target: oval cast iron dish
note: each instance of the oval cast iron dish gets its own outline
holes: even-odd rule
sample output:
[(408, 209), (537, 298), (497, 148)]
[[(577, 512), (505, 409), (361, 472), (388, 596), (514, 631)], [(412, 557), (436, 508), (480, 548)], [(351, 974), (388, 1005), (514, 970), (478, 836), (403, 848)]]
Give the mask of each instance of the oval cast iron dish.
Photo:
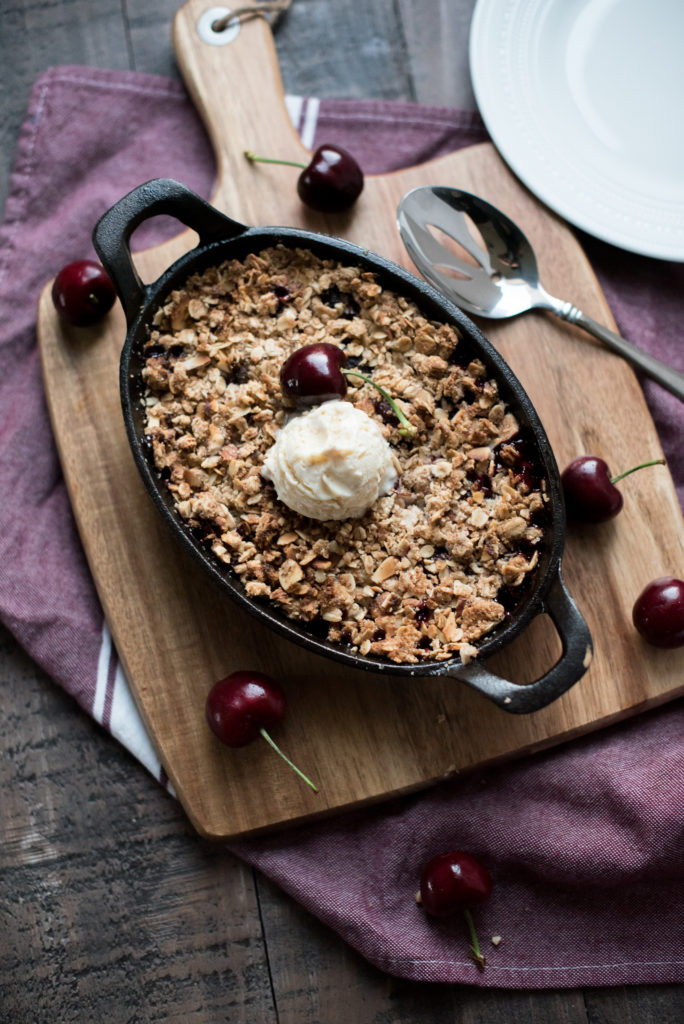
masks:
[[(154, 504), (179, 540), (219, 586), (244, 608), (278, 633), (320, 655), (333, 658), (357, 669), (401, 676), (446, 675), (466, 682), (508, 712), (525, 713), (544, 707), (567, 691), (585, 672), (591, 659), (591, 638), (585, 622), (561, 579), (561, 559), (565, 538), (565, 512), (558, 468), (544, 429), (526, 393), (508, 365), (465, 314), (432, 287), (390, 261), (341, 239), (286, 227), (250, 228), (228, 218), (179, 182), (159, 178), (137, 187), (112, 207), (97, 223), (93, 237), (95, 247), (121, 298), (129, 329), (120, 361), (120, 391), (125, 424), (133, 456)], [(247, 255), (278, 244), (309, 249), (319, 256), (358, 264), (375, 273), (382, 286), (413, 299), (429, 319), (456, 324), (462, 336), (460, 343), (467, 357), (480, 357), (496, 380), (502, 397), (517, 417), (523, 432), (532, 438), (550, 490), (544, 544), (531, 584), (517, 608), (478, 645), (479, 656), (465, 666), (457, 659), (403, 666), (382, 658), (358, 656), (288, 618), (276, 608), (247, 598), (237, 576), (211, 552), (204, 550), (175, 512), (173, 498), (158, 476), (151, 456), (143, 446), (143, 349), (153, 314), (172, 290), (181, 286), (189, 276), (228, 259), (243, 260)], [(535, 682), (521, 686), (498, 677), (486, 668), (484, 661), (510, 643), (536, 615), (549, 613), (561, 638), (563, 650), (558, 662)], [(143, 220), (159, 214), (172, 215), (199, 234), (199, 244), (148, 286), (142, 283), (132, 261), (129, 244), (131, 234)]]

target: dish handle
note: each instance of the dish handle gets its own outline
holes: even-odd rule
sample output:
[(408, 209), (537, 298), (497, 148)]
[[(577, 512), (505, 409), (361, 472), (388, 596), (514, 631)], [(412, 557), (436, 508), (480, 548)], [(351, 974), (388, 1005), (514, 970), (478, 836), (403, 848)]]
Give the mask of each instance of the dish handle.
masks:
[(453, 672), (453, 676), (480, 691), (505, 711), (518, 714), (534, 712), (553, 702), (574, 685), (584, 674), (590, 665), (593, 655), (592, 639), (586, 622), (567, 590), (559, 572), (544, 599), (539, 613), (547, 612), (550, 616), (562, 642), (562, 652), (557, 662), (542, 677), (527, 685), (513, 683), (498, 676), (475, 660)]
[(124, 196), (99, 219), (93, 232), (93, 243), (103, 265), (115, 284), (130, 328), (146, 301), (148, 287), (142, 282), (133, 261), (129, 243), (133, 231), (145, 220), (160, 214), (171, 215), (199, 234), (199, 247), (240, 235), (247, 230), (246, 226), (229, 218), (181, 183), (172, 179), (154, 179), (137, 187)]

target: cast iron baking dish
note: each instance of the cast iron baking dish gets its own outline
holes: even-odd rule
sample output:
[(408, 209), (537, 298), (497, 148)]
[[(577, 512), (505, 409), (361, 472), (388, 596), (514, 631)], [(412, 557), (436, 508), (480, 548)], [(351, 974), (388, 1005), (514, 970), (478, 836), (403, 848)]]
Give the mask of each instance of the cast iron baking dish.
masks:
[[(183, 185), (170, 179), (158, 179), (139, 186), (114, 205), (97, 223), (93, 236), (96, 250), (116, 286), (126, 315), (128, 331), (120, 362), (120, 389), (124, 420), (134, 458), (152, 500), (178, 540), (231, 598), (269, 627), (306, 648), (359, 669), (400, 676), (447, 676), (470, 684), (507, 712), (524, 713), (538, 710), (562, 695), (583, 676), (591, 660), (592, 646), (588, 627), (565, 587), (560, 573), (565, 537), (565, 512), (558, 468), (547, 437), (532, 404), (511, 369), (472, 322), (434, 288), (388, 260), (341, 239), (286, 227), (248, 227), (227, 217)], [(523, 434), (533, 440), (537, 460), (547, 480), (549, 497), (544, 545), (529, 587), (513, 612), (478, 644), (479, 656), (465, 666), (456, 658), (448, 662), (429, 661), (416, 665), (401, 665), (381, 658), (360, 656), (316, 634), (313, 629), (289, 619), (273, 605), (249, 599), (233, 571), (200, 544), (174, 510), (173, 497), (160, 479), (143, 440), (143, 350), (155, 310), (191, 275), (228, 259), (244, 259), (247, 255), (278, 244), (309, 249), (320, 257), (352, 262), (374, 272), (381, 285), (414, 300), (429, 319), (456, 324), (461, 334), (459, 349), (469, 358), (479, 357), (499, 386), (500, 394), (519, 421)], [(562, 642), (562, 654), (554, 666), (534, 682), (523, 686), (500, 678), (485, 667), (487, 658), (503, 649), (541, 612), (550, 614)], [(153, 284), (143, 285), (133, 263), (129, 243), (132, 232), (145, 219), (161, 214), (171, 215), (199, 234), (199, 244), (165, 271)]]

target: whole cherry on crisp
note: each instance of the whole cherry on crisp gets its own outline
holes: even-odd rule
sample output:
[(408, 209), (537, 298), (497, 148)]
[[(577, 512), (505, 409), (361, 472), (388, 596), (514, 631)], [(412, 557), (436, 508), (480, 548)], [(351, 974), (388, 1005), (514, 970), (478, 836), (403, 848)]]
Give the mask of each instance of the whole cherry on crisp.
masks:
[(664, 459), (651, 460), (640, 464), (616, 476), (611, 476), (607, 463), (597, 456), (588, 455), (577, 458), (566, 467), (561, 476), (567, 514), (569, 518), (577, 521), (591, 523), (603, 522), (616, 516), (623, 508), (623, 496), (614, 484), (637, 470), (650, 466), (664, 463)]
[(346, 355), (341, 347), (325, 342), (300, 347), (288, 357), (280, 370), (280, 380), (283, 393), (300, 409), (330, 400), (344, 398), (347, 392), (346, 376), (355, 376), (374, 387), (388, 403), (399, 421), (398, 433), (406, 437), (412, 437), (418, 432), (386, 390), (364, 374), (357, 370), (345, 369)]
[(77, 326), (89, 326), (101, 319), (111, 308), (116, 298), (116, 290), (109, 276), (101, 265), (91, 260), (78, 260), (67, 265), (60, 270), (53, 283), (52, 292), (53, 303), (60, 317), (70, 324)]
[(327, 342), (321, 342), (296, 349), (283, 364), (280, 373), (280, 380), (283, 393), (301, 408), (344, 397), (347, 392), (347, 384), (341, 368), (346, 364), (346, 355), (342, 348)]
[(308, 165), (299, 162), (262, 157), (250, 152), (245, 152), (246, 158), (251, 162), (258, 162), (289, 165), (300, 168), (302, 172), (297, 180), (297, 192), (302, 202), (309, 207), (320, 212), (333, 213), (343, 212), (352, 206), (362, 191), (364, 183), (363, 173), (357, 162), (345, 149), (325, 143), (315, 150)]
[(276, 681), (267, 675), (256, 671), (237, 671), (215, 683), (206, 699), (205, 711), (208, 724), (219, 740), (231, 747), (242, 747), (262, 736), (293, 770), (317, 793), (317, 788), (280, 749), (266, 730), (277, 724), (285, 717), (286, 701), (283, 690)]
[(480, 948), (470, 909), (487, 901), (491, 895), (493, 884), (489, 871), (471, 854), (462, 850), (455, 850), (435, 856), (423, 868), (417, 900), (431, 916), (446, 917), (460, 911), (464, 912), (471, 939), (471, 956), (479, 969), (484, 969), (485, 959)]
[(662, 648), (673, 648), (684, 646), (684, 581), (674, 577), (661, 577), (650, 582), (639, 595), (633, 607), (633, 622), (635, 627), (645, 640), (654, 646)]

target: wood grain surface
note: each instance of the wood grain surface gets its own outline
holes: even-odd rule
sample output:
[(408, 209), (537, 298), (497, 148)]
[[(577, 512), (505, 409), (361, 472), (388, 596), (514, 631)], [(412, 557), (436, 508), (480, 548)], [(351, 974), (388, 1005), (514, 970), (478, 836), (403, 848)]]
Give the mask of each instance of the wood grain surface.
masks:
[[(276, 637), (236, 608), (172, 544), (137, 476), (123, 428), (117, 389), (117, 364), (126, 329), (119, 309), (90, 331), (68, 330), (56, 317), (47, 286), (39, 310), (39, 338), (49, 407), (67, 484), (87, 557), (126, 673), (157, 751), (194, 826), (208, 838), (227, 838), (352, 807), (422, 787), (462, 770), (544, 747), (675, 696), (684, 689), (679, 653), (648, 648), (629, 625), (632, 602), (645, 583), (668, 567), (676, 573), (681, 550), (679, 509), (671, 479), (665, 466), (629, 479), (627, 507), (617, 524), (569, 535), (564, 574), (595, 638), (595, 659), (585, 678), (559, 701), (532, 716), (508, 716), (455, 680), (424, 677), (408, 681), (376, 677), (328, 662)], [(394, 223), (400, 197), (415, 185), (453, 182), (496, 203), (523, 226), (538, 254), (542, 278), (552, 293), (566, 294), (591, 315), (613, 325), (594, 275), (572, 233), (521, 188), (489, 144), (472, 147), (421, 166), (369, 178), (359, 201), (348, 215), (328, 217), (305, 210), (294, 193), (291, 169), (247, 163), (244, 149), (300, 161), (308, 158), (287, 117), (277, 59), (269, 27), (260, 18), (244, 22), (236, 39), (224, 48), (201, 42), (195, 28), (204, 3), (190, 0), (174, 19), (174, 45), (181, 70), (215, 148), (219, 169), (214, 205), (244, 223), (297, 225), (346, 237), (409, 266)], [(663, 454), (634, 372), (621, 360), (573, 329), (538, 314), (496, 326), (488, 333), (516, 371), (538, 409), (561, 465), (585, 450), (609, 454), (612, 466), (627, 466)], [(204, 700), (212, 682), (231, 671), (251, 665), (284, 681), (291, 711), (280, 735), (287, 754), (321, 785), (318, 795), (293, 781), (288, 769), (259, 743), (239, 752), (220, 747), (204, 722)], [(540, 676), (558, 656), (559, 643), (550, 622), (541, 617), (515, 645), (496, 659), (497, 671), (518, 683)], [(153, 280), (191, 243), (189, 232), (136, 258), (143, 280)], [(659, 531), (645, 533), (641, 527), (652, 507), (659, 507)], [(600, 381), (613, 381), (607, 395)]]
[[(0, 630), (0, 835), (0, 1021), (4, 1024), (81, 1024), (95, 1020), (119, 1024), (230, 1022), (234, 1024), (349, 1024), (506, 1024), (519, 1019), (534, 1024), (680, 1024), (683, 992), (679, 986), (621, 986), (617, 988), (523, 992), (401, 981), (376, 970), (278, 888), (196, 835), (181, 807), (29, 659), (3, 626)], [(467, 70), (467, 28), (473, 0), (376, 0), (370, 5), (351, 0), (298, 0), (277, 28), (276, 43), (287, 90), (304, 95), (393, 98), (456, 107), (473, 107)], [(178, 0), (100, 0), (18, 0), (2, 13), (0, 37), (0, 203), (4, 203), (15, 142), (31, 86), (40, 72), (53, 64), (84, 64), (177, 75), (168, 36)]]

